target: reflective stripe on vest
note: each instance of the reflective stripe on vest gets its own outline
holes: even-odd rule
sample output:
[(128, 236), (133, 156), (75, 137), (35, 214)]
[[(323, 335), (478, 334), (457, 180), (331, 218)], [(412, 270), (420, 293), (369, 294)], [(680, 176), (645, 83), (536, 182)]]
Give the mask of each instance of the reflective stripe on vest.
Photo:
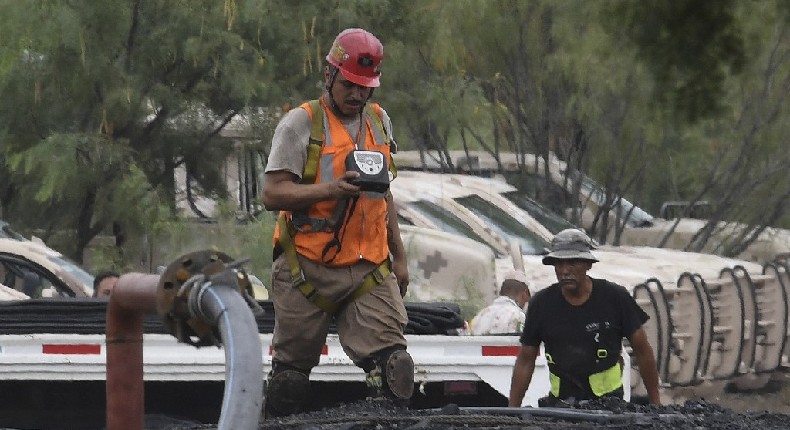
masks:
[[(296, 221), (293, 241), (297, 252), (310, 260), (334, 267), (351, 265), (362, 259), (377, 263), (386, 261), (389, 252), (386, 236), (387, 204), (383, 193), (363, 192), (358, 200), (356, 209), (344, 227), (342, 248), (330, 263), (323, 262), (321, 254), (325, 247), (334, 237), (333, 233), (329, 225), (338, 205), (338, 201), (323, 201), (312, 205), (304, 216), (295, 216), (289, 212), (285, 212), (289, 222)], [(314, 183), (332, 182), (345, 173), (345, 158), (355, 147), (352, 138), (341, 121), (328, 108), (322, 100), (306, 103), (299, 107), (307, 111), (311, 119), (311, 143), (308, 147), (308, 158), (302, 180), (313, 178)], [(392, 166), (387, 137), (375, 107), (367, 106), (362, 119), (363, 125), (359, 149), (375, 150), (383, 153)], [(316, 123), (320, 123), (323, 136), (320, 152), (314, 151), (317, 147), (314, 141), (319, 128)], [(279, 235), (283, 233), (279, 227), (275, 229), (274, 241), (275, 247), (279, 242)], [(310, 172), (312, 163), (316, 165), (316, 172)], [(310, 154), (318, 152), (318, 158)], [(314, 106), (318, 106), (317, 110), (313, 110)]]
[(559, 398), (560, 382), (560, 378), (556, 375), (555, 374), (550, 372), (550, 393), (555, 397)]
[[(588, 381), (591, 391), (597, 398), (618, 389), (622, 386), (622, 371), (619, 363), (616, 363), (608, 369), (593, 374), (588, 377)], [(555, 397), (560, 397), (560, 386), (561, 378), (551, 371), (549, 376), (550, 382), (550, 393)]]
[(622, 371), (619, 363), (614, 363), (616, 364), (606, 370), (590, 375), (588, 379), (591, 390), (596, 397), (600, 397), (617, 389), (619, 389), (622, 385)]

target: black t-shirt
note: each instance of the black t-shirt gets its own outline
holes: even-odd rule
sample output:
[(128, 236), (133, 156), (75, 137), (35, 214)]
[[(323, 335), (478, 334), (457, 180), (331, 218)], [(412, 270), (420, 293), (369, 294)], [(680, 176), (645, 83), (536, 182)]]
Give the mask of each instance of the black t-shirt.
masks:
[[(550, 370), (561, 378), (560, 397), (565, 398), (572, 396), (579, 398), (587, 397), (589, 387), (586, 383), (589, 375), (610, 368), (620, 357), (623, 337), (628, 338), (646, 322), (649, 318), (624, 287), (602, 279), (592, 279), (593, 285), (591, 295), (586, 302), (576, 307), (565, 300), (558, 282), (538, 292), (530, 299), (524, 328), (520, 340), (523, 345), (538, 347), (543, 342), (547, 357), (551, 356)], [(579, 384), (584, 385), (581, 392), (576, 392)], [(605, 357), (601, 357), (599, 350), (606, 350)]]

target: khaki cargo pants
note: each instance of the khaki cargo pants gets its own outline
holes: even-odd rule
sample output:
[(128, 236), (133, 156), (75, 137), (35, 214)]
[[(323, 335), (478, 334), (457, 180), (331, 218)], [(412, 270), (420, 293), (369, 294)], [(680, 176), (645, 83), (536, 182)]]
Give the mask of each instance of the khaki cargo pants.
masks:
[[(284, 255), (280, 255), (272, 266), (272, 299), (276, 316), (273, 340), (273, 360), (308, 372), (318, 364), (333, 316), (324, 312), (304, 297), (300, 291), (292, 286), (289, 266)], [(403, 332), (408, 321), (405, 307), (394, 274), (390, 274), (383, 282), (361, 297), (351, 302), (334, 316), (340, 342), (345, 352), (354, 363), (358, 365), (372, 354), (386, 347), (407, 344)], [(360, 286), (365, 276), (379, 266), (365, 260), (348, 267), (332, 268), (317, 264), (299, 256), (299, 262), (305, 276), (320, 294), (333, 301), (340, 301)]]

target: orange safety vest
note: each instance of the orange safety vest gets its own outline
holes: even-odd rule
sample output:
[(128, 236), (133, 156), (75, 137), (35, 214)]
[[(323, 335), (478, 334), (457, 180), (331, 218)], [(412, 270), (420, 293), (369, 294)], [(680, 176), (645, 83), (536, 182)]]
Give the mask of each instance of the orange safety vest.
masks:
[[(297, 253), (312, 261), (334, 267), (351, 265), (363, 259), (375, 263), (380, 263), (387, 259), (389, 252), (387, 240), (387, 206), (385, 193), (363, 192), (356, 203), (355, 210), (347, 220), (344, 214), (345, 223), (337, 227), (343, 229), (340, 249), (330, 262), (323, 261), (322, 254), (326, 246), (334, 237), (334, 232), (326, 227), (322, 222), (331, 219), (339, 202), (327, 201), (318, 202), (310, 207), (305, 214), (310, 223), (294, 226), (294, 213), (282, 210), (281, 215), (285, 214), (289, 224), (297, 228), (293, 239)], [(380, 117), (381, 107), (377, 104), (369, 104), (370, 109), (366, 108), (362, 117), (363, 126), (359, 143), (359, 148), (355, 148), (353, 138), (340, 120), (332, 112), (321, 97), (320, 106), (323, 111), (323, 140), (318, 159), (318, 164), (313, 183), (331, 183), (346, 172), (345, 162), (346, 156), (354, 149), (376, 150), (383, 153), (386, 160), (391, 162), (390, 149), (383, 128), (373, 126), (381, 123)], [(306, 110), (312, 121), (314, 113), (309, 103), (304, 103), (299, 107)], [(281, 232), (278, 224), (273, 235), (274, 246), (278, 245)], [(298, 222), (305, 217), (296, 217)]]

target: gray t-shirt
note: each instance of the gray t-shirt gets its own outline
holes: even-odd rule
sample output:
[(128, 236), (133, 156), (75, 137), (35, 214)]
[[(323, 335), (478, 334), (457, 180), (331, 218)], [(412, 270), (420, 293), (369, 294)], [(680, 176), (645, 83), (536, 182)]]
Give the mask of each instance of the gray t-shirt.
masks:
[[(276, 128), (272, 140), (272, 144), (265, 172), (286, 171), (293, 173), (301, 179), (307, 157), (307, 151), (311, 130), (311, 120), (306, 110), (301, 108), (294, 108), (285, 114)], [(340, 118), (351, 136), (355, 136), (359, 128), (360, 115), (352, 118)], [(388, 136), (392, 139), (392, 128), (391, 119), (382, 107), (382, 122)]]

